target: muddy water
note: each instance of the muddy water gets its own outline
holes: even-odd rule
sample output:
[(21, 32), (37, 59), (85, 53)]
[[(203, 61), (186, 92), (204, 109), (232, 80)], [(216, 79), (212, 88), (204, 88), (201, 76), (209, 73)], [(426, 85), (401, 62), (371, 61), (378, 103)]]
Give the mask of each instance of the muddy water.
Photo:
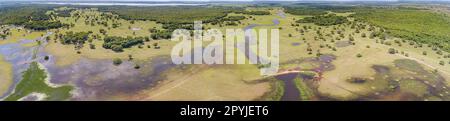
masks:
[(275, 77), (276, 79), (281, 80), (284, 82), (284, 93), (282, 97), (281, 96), (281, 101), (298, 101), (300, 98), (300, 93), (295, 84), (294, 79), (297, 78), (298, 74), (299, 73), (289, 73), (287, 74), (279, 75)]
[[(35, 56), (42, 55), (37, 52), (39, 52), (43, 49), (42, 46), (39, 46), (27, 47), (23, 45), (28, 44), (36, 41), (37, 40), (41, 41), (47, 36), (51, 35), (52, 33), (50, 32), (43, 36), (45, 37), (38, 38), (35, 40), (19, 40), (19, 42), (15, 43), (0, 45), (0, 54), (2, 54), (5, 60), (12, 64), (13, 70), (13, 83), (9, 88), (7, 92), (3, 95), (0, 95), (0, 99), (4, 98), (8, 95), (13, 92), (14, 88), (19, 81), (22, 80), (22, 72), (23, 72), (27, 69), (28, 69), (29, 65), (31, 62), (36, 60)], [(43, 46), (47, 43), (43, 42), (42, 44)]]
[(26, 70), (28, 68), (29, 64), (29, 63), (32, 59), (33, 53), (33, 48), (26, 48), (21, 45), (26, 43), (12, 43), (14, 44), (10, 44), (0, 45), (0, 54), (2, 54), (5, 60), (12, 64), (13, 70), (13, 83), (5, 94), (0, 96), (0, 100), (1, 99), (5, 97), (12, 92), (15, 86), (22, 78), (22, 72)]
[(297, 101), (301, 100), (300, 95), (301, 92), (300, 91), (296, 86), (295, 81), (296, 78), (300, 78), (303, 80), (309, 81), (313, 79), (313, 77), (312, 76), (300, 73), (286, 73), (288, 74), (279, 75), (275, 76), (275, 78), (284, 82), (284, 92), (282, 98), (281, 96), (281, 101)]
[(137, 91), (151, 87), (156, 82), (164, 79), (165, 78), (159, 75), (170, 68), (175, 66), (169, 59), (162, 57), (140, 64), (141, 69), (135, 69), (134, 67), (135, 63), (128, 61), (124, 61), (121, 65), (115, 66), (111, 60), (106, 60), (82, 59), (76, 63), (65, 67), (61, 67), (51, 66), (55, 64), (45, 64), (52, 76), (51, 82), (57, 84), (74, 84), (77, 88), (76, 95), (74, 95), (73, 100), (91, 100), (106, 99), (111, 96), (118, 94), (132, 94), (137, 92)]

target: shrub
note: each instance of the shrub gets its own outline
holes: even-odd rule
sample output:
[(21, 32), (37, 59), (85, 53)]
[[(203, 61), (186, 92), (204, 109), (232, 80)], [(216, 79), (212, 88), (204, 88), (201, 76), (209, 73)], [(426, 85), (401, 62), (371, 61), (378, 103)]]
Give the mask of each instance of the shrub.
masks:
[(357, 54), (357, 55), (355, 56), (359, 58), (363, 56), (361, 54)]
[(122, 60), (120, 58), (117, 58), (113, 59), (113, 64), (117, 66), (121, 64), (122, 64)]
[(395, 54), (396, 52), (397, 51), (393, 48), (389, 48), (388, 53), (391, 54)]

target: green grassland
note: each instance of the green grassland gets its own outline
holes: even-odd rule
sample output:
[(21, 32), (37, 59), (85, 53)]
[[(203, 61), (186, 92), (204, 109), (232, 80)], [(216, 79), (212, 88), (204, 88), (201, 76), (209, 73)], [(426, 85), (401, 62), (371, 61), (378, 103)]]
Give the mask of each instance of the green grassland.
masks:
[(51, 87), (45, 83), (46, 79), (48, 78), (47, 76), (47, 72), (39, 67), (38, 63), (36, 62), (32, 62), (34, 63), (31, 63), (29, 68), (23, 74), (23, 78), (17, 85), (13, 93), (8, 96), (5, 100), (6, 101), (11, 101), (18, 100), (34, 92), (41, 93), (45, 94), (47, 97), (43, 100), (65, 100), (71, 97), (70, 91), (74, 88), (70, 86), (52, 87)]
[(283, 95), (284, 91), (284, 83), (280, 80), (273, 79), (271, 85), (271, 90), (267, 93), (261, 97), (262, 98), (257, 100), (272, 101), (280, 101)]
[(311, 99), (314, 95), (312, 89), (311, 91), (310, 87), (307, 86), (303, 79), (296, 77), (298, 78), (294, 79), (294, 82), (296, 86), (300, 93), (300, 100), (305, 101), (311, 100)]

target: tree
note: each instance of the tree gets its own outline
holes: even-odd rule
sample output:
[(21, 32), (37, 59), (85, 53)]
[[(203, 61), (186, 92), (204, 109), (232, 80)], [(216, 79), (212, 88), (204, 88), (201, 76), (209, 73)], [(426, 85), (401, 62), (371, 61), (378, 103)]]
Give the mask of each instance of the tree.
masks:
[(157, 44), (159, 43), (153, 43), (153, 45), (155, 49), (159, 49), (161, 47)]
[(354, 41), (354, 37), (353, 36), (349, 36), (349, 40), (352, 41)]
[(106, 30), (102, 29), (101, 29), (98, 31), (104, 35), (106, 35)]
[(321, 15), (310, 17), (306, 17), (302, 19), (295, 21), (298, 23), (313, 23), (320, 26), (327, 26), (340, 24), (345, 23), (348, 21), (346, 17), (340, 16), (336, 16), (335, 14), (331, 14), (329, 15)]
[(439, 64), (441, 65), (445, 65), (445, 62), (444, 61), (440, 61)]
[(439, 50), (436, 52), (436, 54), (441, 55), (443, 54), (443, 52)]
[(122, 52), (123, 51), (123, 47), (119, 45), (112, 45), (111, 48), (113, 51), (118, 52)]
[(424, 55), (427, 55), (427, 52), (425, 51), (424, 50), (422, 54)]
[(93, 44), (89, 44), (91, 50), (92, 49), (96, 49), (95, 45)]
[(103, 48), (107, 49), (111, 49), (116, 52), (122, 52), (124, 48), (129, 48), (133, 46), (143, 44), (144, 41), (142, 40), (145, 38), (141, 37), (129, 37), (123, 38), (125, 37), (112, 36), (108, 36), (104, 38)]
[(48, 55), (44, 57), (44, 60), (47, 61), (49, 60), (49, 56)]
[(63, 24), (58, 21), (54, 22), (55, 21), (30, 21), (24, 24), (24, 28), (26, 28), (34, 30), (39, 30), (37, 31), (44, 30), (60, 28), (64, 26), (68, 26), (64, 24)]
[(66, 32), (66, 34), (62, 36), (62, 39), (60, 40), (62, 44), (74, 44), (77, 48), (82, 47), (82, 46), (85, 42), (86, 41), (89, 39), (89, 33), (85, 32), (76, 32), (78, 33), (70, 32)]
[(359, 58), (363, 56), (362, 55), (358, 53), (358, 54), (355, 56)]
[(117, 66), (121, 64), (122, 62), (123, 61), (119, 58), (115, 58), (114, 60), (113, 58), (113, 64)]
[(140, 67), (137, 63), (134, 67), (136, 69), (140, 69)]
[(393, 54), (397, 53), (395, 52), (397, 51), (393, 48), (389, 48), (388, 53)]
[(133, 60), (133, 58), (131, 54), (129, 56), (128, 54), (129, 61)]
[(3, 34), (0, 34), (0, 38), (5, 39), (6, 39), (7, 35)]

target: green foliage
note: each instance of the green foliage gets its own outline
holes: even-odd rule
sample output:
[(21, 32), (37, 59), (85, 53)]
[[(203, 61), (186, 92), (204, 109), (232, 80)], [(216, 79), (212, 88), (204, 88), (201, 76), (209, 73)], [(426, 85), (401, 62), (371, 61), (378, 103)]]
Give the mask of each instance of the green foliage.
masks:
[(316, 9), (309, 7), (284, 7), (286, 13), (289, 13), (295, 15), (310, 15), (314, 16), (323, 15), (327, 13), (325, 10), (321, 9)]
[(72, 44), (81, 45), (85, 43), (85, 41), (87, 41), (89, 37), (89, 33), (87, 32), (79, 32), (75, 33), (71, 31), (72, 32), (66, 32), (66, 34), (62, 36), (61, 43), (64, 44)]
[(439, 47), (448, 52), (450, 52), (450, 34), (450, 20), (448, 15), (434, 13), (429, 11), (413, 9), (401, 9), (403, 8), (395, 9), (380, 8), (378, 9), (364, 9), (358, 10), (354, 17), (360, 20), (366, 21), (377, 26), (379, 26), (385, 29), (387, 33), (393, 36), (413, 41), (419, 43), (424, 43)]
[(261, 100), (270, 101), (280, 101), (283, 95), (285, 90), (284, 87), (285, 85), (283, 81), (282, 80), (278, 80), (273, 77), (270, 77), (266, 79), (271, 82), (270, 83), (270, 87), (271, 87), (270, 91), (269, 91), (263, 95)]
[(104, 42), (103, 47), (107, 49), (111, 49), (116, 52), (122, 52), (123, 50), (123, 48), (129, 48), (136, 45), (141, 44), (143, 44), (144, 40), (143, 42), (144, 38), (142, 37), (138, 37), (132, 38), (134, 37), (129, 37), (125, 38), (116, 36), (108, 36), (104, 38)]
[(0, 38), (2, 39), (6, 39), (7, 35), (5, 34), (0, 34)]
[(56, 21), (29, 21), (31, 22), (24, 23), (24, 27), (28, 29), (37, 30), (44, 30), (60, 28), (60, 27), (67, 26), (67, 25), (60, 23), (62, 22)]
[(152, 33), (151, 36), (151, 38), (155, 40), (162, 39), (170, 39), (172, 34), (172, 31), (168, 30), (160, 30), (156, 31), (156, 33)]
[(356, 56), (356, 57), (361, 58), (362, 56), (362, 54), (358, 53)]
[(389, 54), (395, 54), (396, 52), (397, 51), (393, 48), (389, 48), (388, 51)]
[(238, 21), (246, 19), (245, 18), (245, 16), (231, 16), (224, 18), (221, 20), (226, 21)]
[(71, 12), (75, 10), (76, 9), (64, 9), (66, 10), (61, 10), (55, 11), (56, 15), (60, 17), (70, 17), (71, 16)]
[(230, 7), (210, 7), (188, 6), (177, 6), (169, 7), (165, 6), (157, 7), (143, 7), (115, 6), (113, 7), (100, 7), (99, 10), (103, 11), (112, 12), (118, 14), (122, 18), (129, 20), (150, 20), (155, 21), (159, 23), (192, 23), (195, 21), (203, 21), (203, 23), (208, 23), (225, 17), (228, 13), (236, 11), (242, 11), (242, 8)]
[(41, 10), (33, 12), (30, 16), (30, 20), (35, 21), (45, 21), (50, 20), (50, 16), (46, 14), (46, 11), (44, 10)]
[(70, 91), (73, 90), (73, 86), (64, 86), (53, 88), (55, 87), (51, 87), (45, 83), (45, 79), (47, 78), (47, 74), (46, 73), (43, 69), (39, 68), (39, 66), (37, 62), (32, 62), (27, 70), (23, 73), (23, 77), (22, 79), (17, 85), (14, 92), (5, 99), (5, 101), (14, 101), (24, 97), (34, 92), (47, 94), (46, 95), (47, 97), (43, 100), (65, 100), (71, 97)]
[(314, 96), (312, 89), (309, 88), (303, 80), (302, 78), (298, 77), (293, 80), (295, 84), (295, 85), (299, 91), (300, 95), (300, 100), (304, 101), (311, 100), (312, 96), (313, 98)]
[(341, 16), (337, 16), (333, 14), (329, 14), (331, 15), (322, 15), (310, 17), (306, 17), (302, 19), (296, 21), (296, 22), (301, 23), (313, 23), (320, 26), (327, 26), (340, 24), (344, 23), (348, 21), (346, 17)]
[(122, 64), (122, 60), (119, 58), (114, 58), (113, 60), (113, 64), (117, 66), (121, 64)]
[(235, 13), (240, 13), (250, 15), (270, 15), (270, 12), (266, 11), (239, 11)]
[(10, 6), (4, 6), (0, 7), (0, 24), (8, 24), (21, 25), (31, 20), (36, 21), (43, 21), (48, 20), (51, 18), (49, 16), (44, 13), (48, 10), (50, 10), (55, 6), (39, 5), (29, 5), (31, 6), (25, 5), (14, 5)]

